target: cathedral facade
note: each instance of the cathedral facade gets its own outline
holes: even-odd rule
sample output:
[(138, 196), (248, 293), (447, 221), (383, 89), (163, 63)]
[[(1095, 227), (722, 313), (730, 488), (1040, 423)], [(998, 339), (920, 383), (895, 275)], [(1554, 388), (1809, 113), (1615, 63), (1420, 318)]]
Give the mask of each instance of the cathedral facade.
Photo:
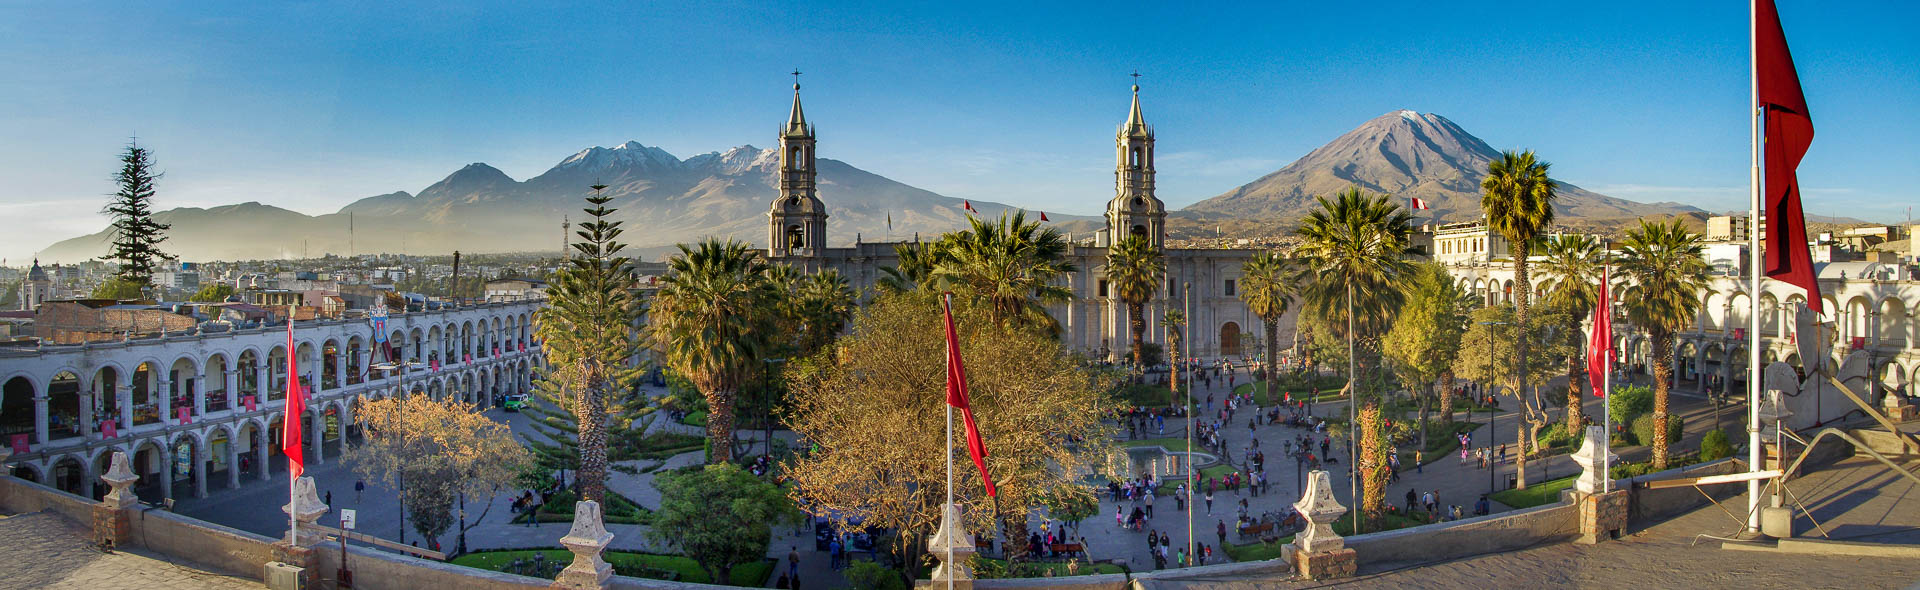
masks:
[[(1048, 308), (1063, 328), (1063, 340), (1074, 349), (1099, 358), (1118, 360), (1127, 357), (1131, 340), (1125, 305), (1104, 278), (1108, 245), (1124, 235), (1144, 235), (1166, 255), (1167, 284), (1149, 305), (1144, 341), (1165, 344), (1162, 314), (1192, 301), (1189, 329), (1192, 356), (1208, 362), (1225, 359), (1238, 364), (1261, 357), (1262, 321), (1238, 298), (1241, 266), (1259, 251), (1250, 249), (1187, 249), (1166, 247), (1165, 205), (1155, 194), (1154, 129), (1145, 122), (1135, 84), (1129, 115), (1116, 134), (1116, 192), (1105, 208), (1106, 227), (1092, 239), (1072, 244), (1068, 258), (1080, 270), (1061, 279), (1074, 295), (1069, 302)], [(817, 191), (814, 128), (805, 119), (796, 83), (791, 114), (780, 135), (779, 195), (770, 207), (767, 258), (810, 272), (833, 268), (847, 278), (857, 292), (867, 293), (882, 275), (881, 269), (898, 264), (894, 242), (860, 242), (851, 247), (827, 248), (826, 232), (828, 208)], [(1281, 320), (1277, 341), (1283, 351), (1295, 344), (1294, 313)]]

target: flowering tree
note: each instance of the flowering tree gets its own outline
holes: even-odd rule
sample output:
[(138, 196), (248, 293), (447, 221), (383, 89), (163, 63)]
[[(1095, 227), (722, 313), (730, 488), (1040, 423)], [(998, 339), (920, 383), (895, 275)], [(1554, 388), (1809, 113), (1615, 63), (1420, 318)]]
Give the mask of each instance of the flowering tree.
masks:
[(356, 418), (367, 434), (364, 443), (350, 448), (344, 456), (358, 476), (401, 488), (401, 500), (420, 535), (434, 539), (453, 526), (454, 501), (472, 495), (484, 509), (468, 524), (463, 506), (459, 514), (461, 539), (459, 550), (464, 551), (464, 532), (483, 521), (492, 504), (491, 499), (510, 485), (532, 460), (530, 453), (520, 445), (506, 425), (493, 421), (454, 397), (439, 402), (424, 394), (361, 403)]

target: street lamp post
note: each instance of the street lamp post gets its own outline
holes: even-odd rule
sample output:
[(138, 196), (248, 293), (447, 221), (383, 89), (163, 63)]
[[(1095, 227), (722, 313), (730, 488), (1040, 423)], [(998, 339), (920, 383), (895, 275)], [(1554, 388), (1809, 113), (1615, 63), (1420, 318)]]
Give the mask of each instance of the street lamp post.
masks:
[(1495, 480), (1498, 467), (1495, 452), (1497, 439), (1496, 411), (1492, 403), (1496, 399), (1498, 386), (1494, 384), (1493, 364), (1494, 348), (1494, 326), (1510, 325), (1505, 322), (1479, 322), (1479, 325), (1488, 326), (1488, 348), (1489, 354), (1487, 362), (1488, 370), (1486, 388), (1488, 394), (1486, 403), (1489, 414), (1489, 440), (1487, 444), (1489, 480), (1489, 495), (1495, 491)]

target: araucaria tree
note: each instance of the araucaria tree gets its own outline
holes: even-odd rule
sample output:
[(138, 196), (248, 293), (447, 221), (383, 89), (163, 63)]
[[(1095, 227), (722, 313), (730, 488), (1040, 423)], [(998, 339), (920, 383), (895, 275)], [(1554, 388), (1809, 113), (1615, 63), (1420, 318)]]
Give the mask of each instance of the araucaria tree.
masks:
[(453, 526), (456, 500), (471, 497), (484, 509), (469, 523), (460, 501), (460, 549), (464, 551), (464, 532), (483, 521), (498, 493), (507, 489), (532, 460), (528, 452), (516, 441), (507, 426), (488, 418), (470, 406), (452, 397), (437, 401), (426, 395), (409, 396), (362, 402), (355, 418), (367, 434), (365, 441), (346, 450), (345, 460), (360, 477), (402, 488), (401, 500), (417, 533), (432, 540)]
[[(1588, 235), (1566, 234), (1546, 239), (1543, 244), (1544, 256), (1540, 269), (1553, 280), (1547, 295), (1547, 302), (1550, 307), (1567, 313), (1576, 318), (1590, 317), (1597, 300), (1597, 288), (1602, 276), (1602, 268), (1606, 254), (1598, 241)], [(1578, 384), (1585, 373), (1583, 359), (1576, 347), (1576, 354), (1569, 355), (1567, 361), (1567, 377), (1566, 424), (1569, 429), (1578, 427), (1584, 422), (1583, 389)]]
[(1667, 222), (1641, 222), (1640, 226), (1627, 232), (1618, 267), (1620, 284), (1616, 288), (1629, 323), (1647, 331), (1653, 347), (1651, 362), (1655, 384), (1654, 407), (1653, 464), (1656, 469), (1665, 469), (1673, 441), (1668, 440), (1669, 393), (1672, 370), (1674, 334), (1694, 320), (1700, 308), (1699, 294), (1706, 288), (1708, 267), (1701, 255), (1700, 235), (1691, 232), (1676, 218)]
[(154, 220), (151, 200), (155, 195), (155, 181), (162, 175), (154, 172), (150, 151), (131, 142), (120, 158), (122, 165), (115, 178), (118, 188), (104, 212), (111, 216), (113, 241), (105, 258), (118, 261), (120, 265), (115, 278), (121, 281), (136, 284), (142, 290), (152, 287), (152, 275), (166, 256), (158, 247), (166, 238), (163, 232), (171, 227)]
[(1144, 341), (1146, 328), (1145, 308), (1159, 291), (1166, 271), (1164, 254), (1144, 234), (1132, 234), (1120, 240), (1110, 249), (1104, 276), (1121, 301), (1127, 306), (1132, 359), (1136, 380), (1147, 363), (1144, 353)]
[(680, 253), (669, 261), (668, 273), (650, 309), (652, 342), (672, 371), (689, 379), (708, 402), (709, 464), (733, 460), (733, 434), (739, 390), (760, 371), (770, 349), (777, 344), (774, 333), (780, 317), (779, 298), (783, 296), (767, 279), (768, 264), (744, 242), (709, 239), (695, 245), (679, 244)]
[[(1417, 266), (1412, 278), (1404, 287), (1404, 303), (1397, 320), (1384, 339), (1383, 351), (1404, 383), (1419, 399), (1420, 444), (1425, 448), (1427, 415), (1436, 380), (1450, 369), (1461, 348), (1466, 314), (1471, 301), (1463, 288), (1454, 282), (1444, 266), (1430, 262)], [(1441, 392), (1442, 399), (1447, 398), (1447, 392)]]
[(699, 564), (718, 585), (729, 585), (732, 565), (763, 560), (771, 541), (770, 525), (779, 526), (800, 519), (800, 514), (780, 489), (730, 463), (705, 465), (701, 470), (686, 472), (664, 472), (656, 476), (655, 486), (661, 493), (660, 505), (646, 534), (649, 540), (662, 546), (676, 548)]
[(1267, 386), (1271, 397), (1272, 380), (1277, 376), (1277, 355), (1278, 323), (1288, 311), (1297, 291), (1295, 285), (1298, 279), (1289, 260), (1278, 251), (1265, 251), (1254, 254), (1243, 266), (1240, 282), (1239, 297), (1262, 322), (1264, 336)]
[[(1490, 227), (1507, 240), (1515, 271), (1515, 300), (1518, 322), (1525, 326), (1530, 320), (1530, 300), (1532, 293), (1529, 271), (1529, 260), (1535, 240), (1554, 220), (1555, 183), (1548, 175), (1549, 163), (1538, 160), (1532, 150), (1520, 152), (1507, 151), (1489, 163), (1488, 174), (1482, 183), (1483, 191), (1482, 207)], [(1528, 365), (1529, 345), (1523, 340), (1517, 348), (1517, 365)], [(1527, 388), (1527, 382), (1523, 378), (1520, 388)]]
[(601, 194), (602, 185), (595, 185), (594, 194), (586, 199), (588, 219), (578, 225), (576, 251), (549, 284), (547, 304), (534, 314), (536, 335), (542, 340), (548, 366), (545, 379), (541, 380), (542, 397), (555, 405), (567, 407), (575, 421), (572, 434), (576, 437), (578, 449), (577, 477), (581, 498), (604, 503), (605, 480), (609, 464), (608, 451), (609, 404), (625, 405), (642, 368), (635, 361), (641, 348), (638, 333), (643, 304), (636, 292), (638, 281), (629, 258), (619, 255), (625, 246), (617, 240), (621, 223), (608, 218), (616, 210), (605, 205), (612, 199)]
[[(924, 554), (925, 541), (937, 523), (946, 492), (946, 451), (957, 454), (954, 499), (965, 508), (969, 531), (986, 533), (996, 521), (1024, 520), (1037, 505), (1089, 500), (1093, 492), (1078, 483), (1089, 469), (1104, 471), (1114, 428), (1101, 419), (1119, 409), (1110, 394), (1114, 380), (1080, 364), (1056, 338), (1028, 327), (1008, 325), (992, 318), (990, 299), (954, 295), (954, 316), (971, 395), (971, 405), (988, 452), (987, 462), (998, 489), (997, 515), (959, 441), (953, 449), (945, 449), (945, 343), (939, 295), (928, 291), (883, 295), (857, 313), (849, 333), (815, 357), (818, 370), (795, 378), (791, 411), (783, 418), (797, 435), (818, 445), (819, 452), (806, 454), (788, 467), (793, 498), (813, 511), (856, 520), (894, 532), (902, 570), (915, 574)], [(1025, 537), (1009, 537), (1009, 555), (1019, 556)]]

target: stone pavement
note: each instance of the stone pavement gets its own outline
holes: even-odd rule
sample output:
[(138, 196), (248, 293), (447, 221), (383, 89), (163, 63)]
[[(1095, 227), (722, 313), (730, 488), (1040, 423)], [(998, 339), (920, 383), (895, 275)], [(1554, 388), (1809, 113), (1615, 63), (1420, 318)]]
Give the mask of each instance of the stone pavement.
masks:
[[(1593, 545), (1563, 543), (1429, 564), (1398, 564), (1370, 562), (1361, 554), (1361, 576), (1332, 583), (1353, 588), (1775, 588), (1794, 590), (1813, 588), (1920, 588), (1920, 560), (1908, 559), (1722, 550), (1721, 541), (1701, 535), (1725, 536), (1738, 531), (1741, 525), (1712, 504), (1615, 540)], [(1890, 473), (1869, 459), (1853, 458), (1789, 482), (1789, 487), (1805, 501), (1835, 539), (1920, 545), (1920, 486)], [(1242, 577), (1235, 579), (1197, 579), (1151, 582), (1142, 585), (1153, 590), (1184, 588), (1206, 589), (1307, 588), (1331, 585), (1276, 577)], [(1795, 511), (1798, 537), (1818, 539), (1808, 519)], [(1725, 502), (1737, 515), (1746, 505), (1744, 495)]]
[(54, 590), (242, 589), (257, 589), (265, 587), (259, 582), (213, 572), (203, 567), (137, 550), (120, 549), (106, 554), (85, 542), (89, 534), (85, 527), (53, 512), (0, 516), (0, 548), (5, 548), (5, 558), (0, 560), (0, 589), (44, 588)]

